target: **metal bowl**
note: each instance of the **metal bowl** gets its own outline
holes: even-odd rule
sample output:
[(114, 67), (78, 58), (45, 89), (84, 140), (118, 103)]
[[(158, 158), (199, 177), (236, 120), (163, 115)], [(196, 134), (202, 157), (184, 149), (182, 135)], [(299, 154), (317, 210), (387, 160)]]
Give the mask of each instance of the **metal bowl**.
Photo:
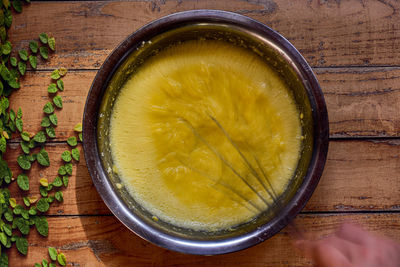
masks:
[[(209, 255), (233, 252), (255, 245), (271, 237), (288, 224), (305, 205), (317, 185), (325, 164), (328, 147), (328, 117), (325, 102), (319, 85), (309, 65), (296, 49), (281, 35), (264, 25), (250, 18), (233, 13), (213, 10), (195, 10), (170, 15), (148, 24), (127, 37), (107, 58), (95, 77), (87, 97), (83, 120), (83, 147), (88, 168), (94, 184), (106, 204), (115, 216), (127, 227), (141, 237), (159, 246), (184, 253)], [(280, 198), (282, 204), (274, 210), (268, 210), (249, 222), (238, 225), (228, 230), (206, 232), (182, 228), (163, 221), (154, 221), (151, 214), (137, 203), (123, 187), (119, 188), (120, 177), (112, 171), (113, 161), (110, 153), (108, 136), (110, 115), (116, 97), (121, 87), (127, 79), (145, 60), (166, 47), (182, 42), (200, 38), (214, 40), (223, 40), (250, 49), (261, 57), (281, 75), (293, 93), (297, 107), (304, 116), (302, 130), (304, 136), (299, 163), (287, 189)]]

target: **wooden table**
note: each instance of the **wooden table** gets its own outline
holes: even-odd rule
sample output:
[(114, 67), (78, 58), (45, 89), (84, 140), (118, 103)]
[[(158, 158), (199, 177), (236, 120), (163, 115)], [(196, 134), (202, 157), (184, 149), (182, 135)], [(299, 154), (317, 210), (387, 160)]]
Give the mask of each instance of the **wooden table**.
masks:
[[(43, 105), (48, 101), (47, 89), (51, 69), (63, 66), (70, 69), (65, 81), (64, 109), (58, 113), (59, 125), (56, 130), (57, 138), (46, 145), (52, 160), (51, 167), (45, 169), (35, 166), (30, 173), (32, 184), (41, 177), (54, 177), (61, 162), (60, 153), (67, 148), (66, 139), (73, 134), (73, 126), (81, 121), (86, 95), (97, 70), (114, 47), (128, 35), (146, 23), (170, 13), (192, 9), (219, 9), (233, 11), (257, 19), (281, 33), (297, 47), (314, 69), (323, 90), (329, 111), (331, 140), (327, 164), (318, 188), (304, 210), (296, 217), (296, 222), (316, 236), (330, 234), (342, 221), (351, 220), (374, 232), (381, 233), (400, 240), (400, 30), (399, 3), (394, 1), (352, 1), (232, 0), (216, 0), (194, 1), (189, 0), (153, 1), (138, 0), (121, 2), (100, 1), (52, 2), (34, 2), (24, 8), (23, 14), (15, 15), (10, 34), (16, 49), (27, 47), (29, 40), (36, 38), (39, 33), (46, 32), (56, 37), (57, 51), (47, 63), (40, 63), (38, 71), (29, 71), (22, 83), (22, 88), (11, 96), (11, 106), (15, 108), (21, 106), (24, 112), (24, 128), (30, 132), (39, 131)], [(80, 161), (64, 194), (64, 204), (53, 205), (48, 214), (50, 227), (48, 239), (41, 237), (33, 230), (29, 237), (29, 250), (27, 258), (19, 255), (14, 247), (10, 252), (10, 266), (30, 266), (47, 256), (47, 246), (54, 246), (64, 252), (71, 266), (184, 266), (310, 266), (311, 263), (294, 250), (286, 229), (258, 246), (233, 254), (209, 257), (184, 255), (157, 247), (141, 239), (124, 227), (109, 211), (94, 188), (83, 159)], [(16, 173), (20, 172), (14, 161), (21, 151), (15, 138), (8, 148), (7, 158)], [(10, 187), (18, 194), (15, 184)], [(37, 194), (37, 186), (30, 191)]]

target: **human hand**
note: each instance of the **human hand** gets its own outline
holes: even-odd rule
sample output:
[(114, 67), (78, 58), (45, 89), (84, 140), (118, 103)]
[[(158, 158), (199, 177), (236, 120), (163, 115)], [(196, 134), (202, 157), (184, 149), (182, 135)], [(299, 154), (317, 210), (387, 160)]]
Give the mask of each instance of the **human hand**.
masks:
[(337, 230), (333, 236), (314, 241), (308, 240), (299, 240), (295, 242), (296, 247), (303, 251), (307, 257), (311, 258), (317, 266), (324, 267), (400, 267), (400, 245), (392, 240), (384, 237), (380, 237), (370, 233), (352, 224), (345, 223)]

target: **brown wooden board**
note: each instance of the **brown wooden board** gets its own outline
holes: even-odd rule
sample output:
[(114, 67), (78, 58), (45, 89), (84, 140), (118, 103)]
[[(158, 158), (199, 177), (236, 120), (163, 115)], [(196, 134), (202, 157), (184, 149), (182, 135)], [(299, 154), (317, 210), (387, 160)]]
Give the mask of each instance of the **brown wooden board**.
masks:
[(39, 64), (39, 68), (53, 68), (61, 64), (77, 69), (98, 69), (112, 49), (127, 36), (146, 23), (171, 13), (193, 9), (218, 9), (232, 11), (249, 16), (266, 24), (279, 32), (292, 42), (313, 66), (384, 65), (400, 65), (400, 60), (397, 56), (400, 52), (400, 21), (397, 14), (400, 4), (395, 1), (298, 1), (284, 0), (280, 1), (220, 0), (190, 1), (175, 0), (171, 1), (114, 1), (40, 2), (27, 6), (22, 14), (15, 16), (12, 28), (11, 40), (20, 48), (25, 47), (32, 38), (37, 38), (38, 33), (45, 32), (55, 36), (57, 43), (57, 54), (46, 64)]
[[(67, 256), (69, 266), (151, 266), (272, 266), (296, 266), (313, 266), (291, 246), (293, 241), (286, 228), (270, 239), (254, 247), (238, 252), (225, 255), (213, 256), (200, 256), (186, 255), (162, 249), (143, 240), (131, 232), (114, 217), (110, 216), (75, 216), (69, 217), (59, 216), (48, 218), (50, 227), (48, 238), (40, 237), (34, 229), (30, 235), (28, 241), (31, 246), (29, 248), (28, 257), (21, 257), (13, 246), (10, 252), (10, 265), (15, 267), (30, 266), (44, 258), (49, 259), (47, 251), (48, 246), (56, 247)], [(336, 214), (324, 215), (312, 214), (310, 215), (299, 215), (295, 220), (297, 225), (308, 232), (307, 235), (312, 238), (316, 236), (320, 237), (332, 233), (342, 222), (350, 220), (378, 234), (383, 234), (393, 238), (400, 239), (400, 214)]]
[[(331, 137), (353, 137), (362, 136), (383, 137), (400, 136), (400, 68), (343, 68), (323, 69), (317, 68), (315, 70), (325, 96), (329, 115)], [(30, 132), (36, 132), (41, 129), (40, 124), (43, 114), (42, 109), (44, 104), (52, 99), (47, 92), (48, 85), (52, 82), (50, 78), (51, 71), (30, 72), (23, 78), (21, 88), (13, 93), (10, 100), (12, 109), (22, 108), (24, 115), (24, 129)], [(60, 123), (56, 129), (57, 140), (66, 140), (73, 132), (73, 126), (77, 123), (82, 121), (82, 116), (87, 94), (97, 71), (79, 71), (71, 70), (63, 80), (65, 85), (65, 91), (60, 93), (64, 102), (64, 109), (56, 111)], [(60, 67), (65, 65), (60, 63)]]
[[(322, 212), (329, 211), (400, 211), (400, 142), (395, 140), (369, 141), (356, 140), (352, 141), (331, 141), (327, 163), (320, 182), (304, 211)], [(74, 163), (74, 170), (68, 188), (62, 189), (64, 196), (64, 204), (54, 204), (50, 209), (49, 214), (58, 215), (87, 215), (110, 214), (94, 187), (84, 162), (83, 153), (80, 153), (82, 157), (78, 165)], [(51, 161), (51, 166), (47, 168), (40, 167), (37, 163), (33, 164), (32, 170), (28, 174), (30, 178), (31, 189), (28, 193), (38, 195), (39, 178), (45, 177), (52, 181), (57, 174), (58, 169), (62, 163), (60, 155), (64, 150), (69, 149), (67, 144), (59, 143), (46, 145)], [(14, 172), (15, 178), (21, 171), (16, 162), (16, 158), (22, 151), (16, 143), (9, 147), (6, 159)], [(15, 183), (10, 187), (14, 195), (22, 196)]]
[[(275, 29), (291, 41), (313, 67), (325, 95), (329, 114), (331, 143), (325, 170), (319, 185), (303, 212), (296, 220), (297, 224), (314, 236), (328, 235), (343, 221), (349, 220), (362, 224), (368, 229), (400, 240), (400, 119), (400, 21), (398, 17), (399, 3), (395, 1), (366, 1), (348, 0), (344, 1), (238, 0), (210, 0), (196, 1), (188, 0), (154, 1), (141, 0), (137, 1), (45, 1), (24, 5), (23, 13), (15, 15), (10, 34), (15, 50), (27, 47), (30, 40), (37, 39), (39, 33), (46, 32), (56, 38), (56, 52), (51, 54), (49, 61), (37, 64), (40, 71), (30, 71), (22, 81), (22, 88), (11, 96), (11, 108), (23, 108), (24, 129), (30, 132), (38, 132), (43, 114), (42, 106), (51, 99), (47, 93), (51, 70), (61, 66), (70, 70), (65, 79), (65, 92), (60, 93), (64, 101), (64, 109), (56, 112), (60, 123), (56, 129), (57, 138), (46, 145), (51, 161), (50, 168), (40, 168), (36, 163), (30, 172), (31, 186), (29, 194), (38, 195), (38, 180), (43, 177), (53, 180), (61, 163), (60, 155), (68, 147), (64, 141), (73, 134), (73, 126), (81, 121), (86, 96), (96, 72), (113, 48), (128, 35), (150, 21), (175, 12), (202, 8), (228, 10), (252, 17)], [(81, 161), (76, 164), (68, 188), (62, 189), (65, 202), (53, 204), (48, 213), (50, 232), (48, 238), (39, 237), (34, 229), (29, 236), (29, 252), (27, 257), (21, 256), (14, 247), (10, 250), (10, 266), (30, 266), (44, 258), (48, 259), (47, 246), (55, 246), (65, 253), (71, 266), (311, 266), (310, 262), (291, 247), (291, 240), (286, 230), (258, 246), (232, 254), (210, 257), (184, 255), (159, 248), (139, 238), (128, 230), (112, 216), (93, 186), (82, 155)], [(21, 152), (15, 134), (6, 156), (16, 176), (20, 171), (15, 159)], [(9, 187), (19, 202), (23, 195), (14, 183)]]

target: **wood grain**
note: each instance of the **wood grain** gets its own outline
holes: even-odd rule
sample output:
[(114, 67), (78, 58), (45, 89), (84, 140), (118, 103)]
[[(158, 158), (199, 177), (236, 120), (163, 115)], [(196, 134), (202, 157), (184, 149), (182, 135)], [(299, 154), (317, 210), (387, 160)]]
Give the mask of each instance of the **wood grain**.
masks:
[(69, 68), (88, 69), (97, 69), (112, 49), (128, 35), (150, 21), (175, 12), (196, 9), (218, 9), (232, 11), (249, 16), (266, 24), (279, 32), (292, 42), (313, 66), (384, 65), (400, 65), (400, 58), (396, 55), (400, 54), (400, 21), (398, 17), (399, 3), (393, 0), (385, 1), (361, 1), (353, 0), (331, 1), (298, 1), (284, 0), (280, 1), (268, 0), (257, 1), (251, 0), (216, 0), (194, 1), (188, 0), (158, 1), (126, 1), (110, 2), (106, 1), (76, 2), (38, 2), (25, 7), (23, 13), (15, 16), (11, 31), (11, 39), (18, 49), (27, 47), (28, 42), (43, 31), (55, 36), (57, 43), (57, 53), (46, 65), (39, 64), (39, 68), (53, 68), (61, 63)]
[[(335, 212), (350, 211), (400, 211), (400, 141), (396, 140), (376, 141), (331, 141), (327, 163), (319, 185), (304, 210), (310, 212), (322, 212), (331, 211)], [(93, 185), (82, 156), (80, 163), (74, 166), (74, 172), (68, 188), (63, 190), (65, 201), (61, 204), (54, 204), (50, 209), (49, 214), (56, 215), (87, 215), (110, 214), (110, 212), (101, 199)], [(51, 162), (51, 166), (47, 168), (40, 167), (36, 163), (28, 174), (30, 178), (31, 188), (29, 194), (38, 195), (39, 178), (45, 177), (52, 181), (57, 174), (57, 170), (62, 163), (60, 156), (63, 151), (69, 147), (65, 144), (50, 144), (46, 146)], [(16, 144), (12, 144), (7, 153), (7, 159), (16, 177), (21, 171), (16, 162), (16, 158), (22, 151)], [(21, 193), (15, 182), (10, 188), (14, 195), (21, 197)]]
[[(73, 134), (73, 126), (81, 121), (86, 96), (96, 72), (112, 49), (128, 35), (152, 20), (174, 12), (204, 8), (233, 11), (257, 19), (281, 33), (294, 44), (314, 68), (326, 98), (329, 113), (331, 142), (325, 171), (315, 192), (302, 213), (295, 221), (313, 237), (332, 233), (342, 221), (350, 220), (363, 225), (369, 230), (400, 240), (400, 56), (400, 21), (398, 16), (400, 3), (393, 0), (380, 1), (362, 0), (317, 1), (265, 0), (140, 0), (136, 1), (43, 1), (24, 6), (24, 13), (15, 15), (10, 34), (15, 50), (28, 47), (28, 43), (42, 32), (47, 32), (56, 38), (57, 50), (47, 62), (38, 63), (40, 71), (29, 71), (22, 83), (23, 87), (11, 96), (11, 105), (15, 110), (21, 106), (24, 113), (24, 129), (30, 132), (41, 130), (42, 107), (50, 99), (46, 89), (50, 82), (50, 70), (63, 66), (71, 70), (64, 79), (66, 91), (62, 93), (65, 109), (56, 111), (60, 122), (56, 130), (57, 138), (46, 145), (51, 161), (50, 168), (40, 168), (36, 163), (30, 172), (31, 195), (38, 195), (38, 181), (41, 177), (54, 178), (61, 163), (60, 155), (68, 147), (64, 141)], [(312, 266), (310, 262), (293, 249), (286, 229), (271, 239), (255, 247), (232, 254), (210, 257), (184, 255), (159, 248), (137, 237), (112, 216), (93, 186), (82, 154), (81, 161), (76, 165), (68, 187), (63, 190), (65, 202), (53, 204), (48, 213), (50, 232), (48, 238), (39, 237), (34, 229), (29, 236), (29, 252), (27, 257), (20, 256), (14, 246), (9, 252), (10, 266), (30, 266), (44, 258), (48, 258), (47, 246), (55, 246), (66, 254), (70, 266), (300, 266)], [(17, 143), (18, 137), (14, 136), (13, 143), (8, 146), (7, 159), (16, 176), (20, 171), (15, 158), (22, 153)], [(9, 187), (20, 202), (23, 195), (15, 183)]]
[[(254, 247), (238, 252), (225, 255), (213, 256), (200, 256), (186, 255), (162, 249), (143, 240), (132, 233), (113, 216), (104, 216), (76, 217), (52, 217), (48, 219), (50, 227), (48, 238), (39, 237), (35, 230), (30, 233), (28, 241), (31, 246), (29, 248), (28, 257), (19, 257), (14, 246), (10, 251), (10, 266), (31, 266), (43, 258), (47, 258), (47, 246), (54, 246), (66, 255), (69, 266), (151, 266), (274, 266), (313, 266), (310, 262), (301, 256), (293, 247), (287, 230), (285, 229), (272, 238)], [(295, 220), (296, 224), (305, 229), (310, 237), (314, 238), (331, 234), (344, 221), (350, 221), (362, 225), (370, 231), (400, 240), (400, 214), (344, 214), (314, 215), (299, 215)]]
[(392, 136), (400, 136), (400, 68), (343, 68), (321, 69), (315, 69), (315, 70), (324, 94), (328, 109), (329, 116), (330, 136), (333, 137), (377, 136), (381, 137)]
[[(370, 136), (375, 137), (400, 136), (400, 68), (345, 68), (323, 69), (317, 68), (316, 73), (324, 93), (328, 109), (330, 124), (330, 137), (345, 137)], [(82, 120), (84, 106), (88, 91), (97, 71), (70, 71), (64, 79), (65, 91), (61, 93), (64, 103), (64, 109), (56, 111), (60, 123), (56, 129), (57, 140), (66, 140), (73, 132), (73, 126)], [(51, 96), (47, 92), (47, 86), (51, 83), (50, 72), (46, 71), (28, 72), (22, 83), (22, 88), (16, 91), (11, 97), (11, 107), (15, 110), (21, 106), (24, 114), (24, 129), (30, 132), (36, 132), (41, 130), (40, 123), (43, 115), (42, 108), (47, 101), (51, 101)]]

